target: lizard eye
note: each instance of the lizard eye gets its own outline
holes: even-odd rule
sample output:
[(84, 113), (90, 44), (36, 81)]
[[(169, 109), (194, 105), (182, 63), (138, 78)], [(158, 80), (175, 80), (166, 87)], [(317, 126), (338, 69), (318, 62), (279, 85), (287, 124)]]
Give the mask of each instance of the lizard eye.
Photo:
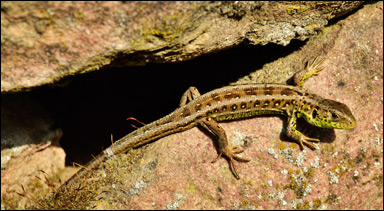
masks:
[(334, 119), (338, 119), (338, 115), (334, 113), (332, 113), (332, 118)]

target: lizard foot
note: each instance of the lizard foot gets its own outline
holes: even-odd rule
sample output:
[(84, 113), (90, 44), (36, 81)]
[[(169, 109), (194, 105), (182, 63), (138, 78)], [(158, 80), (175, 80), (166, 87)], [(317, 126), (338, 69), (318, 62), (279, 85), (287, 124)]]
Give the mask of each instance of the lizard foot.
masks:
[(216, 162), (222, 155), (226, 156), (229, 160), (230, 165), (230, 169), (231, 169), (236, 179), (240, 179), (233, 161), (235, 160), (243, 162), (248, 162), (251, 160), (244, 158), (240, 157), (236, 154), (242, 153), (244, 150), (239, 148), (238, 146), (233, 146), (235, 147), (227, 147), (222, 150), (219, 154), (218, 156), (212, 163)]
[(304, 148), (304, 144), (311, 148), (313, 150), (317, 149), (318, 147), (311, 142), (319, 143), (321, 141), (318, 139), (305, 137), (304, 139), (304, 137), (299, 140), (299, 144), (302, 151)]

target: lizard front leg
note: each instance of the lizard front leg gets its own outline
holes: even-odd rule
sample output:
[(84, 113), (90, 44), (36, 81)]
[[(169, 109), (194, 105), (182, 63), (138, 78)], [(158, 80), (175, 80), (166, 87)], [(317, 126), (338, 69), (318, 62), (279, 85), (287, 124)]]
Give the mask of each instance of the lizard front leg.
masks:
[(297, 115), (295, 109), (291, 112), (293, 113), (288, 117), (288, 123), (286, 131), (286, 135), (290, 138), (298, 142), (299, 145), (302, 151), (304, 148), (304, 144), (314, 150), (318, 148), (312, 143), (310, 142), (315, 142), (317, 143), (321, 141), (319, 139), (311, 138), (310, 138), (306, 136), (296, 129), (296, 125)]
[(303, 86), (304, 80), (312, 76), (313, 75), (318, 75), (320, 71), (324, 69), (325, 68), (320, 66), (324, 61), (325, 59), (318, 57), (317, 57), (312, 61), (308, 61), (306, 68), (296, 73), (295, 74), (293, 78), (294, 78), (294, 82), (295, 86), (297, 86), (301, 88), (303, 88)]

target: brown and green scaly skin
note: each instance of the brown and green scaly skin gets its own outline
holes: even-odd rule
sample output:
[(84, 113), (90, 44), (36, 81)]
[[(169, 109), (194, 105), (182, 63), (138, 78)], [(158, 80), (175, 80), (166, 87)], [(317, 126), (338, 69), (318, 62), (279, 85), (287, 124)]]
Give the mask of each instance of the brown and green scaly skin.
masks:
[(299, 117), (305, 119), (308, 123), (318, 127), (327, 128), (350, 129), (354, 128), (356, 121), (351, 111), (345, 104), (328, 99), (325, 99), (309, 91), (302, 88), (303, 80), (316, 74), (324, 68), (318, 66), (324, 61), (316, 59), (306, 67), (307, 68), (295, 74), (294, 78), (295, 86), (276, 84), (244, 84), (227, 86), (214, 90), (202, 95), (200, 95), (196, 88), (192, 87), (185, 92), (180, 103), (180, 107), (168, 115), (158, 120), (146, 125), (127, 135), (103, 151), (83, 168), (60, 187), (60, 190), (64, 190), (71, 185), (76, 178), (83, 178), (91, 170), (95, 169), (102, 163), (109, 158), (165, 136), (178, 132), (184, 131), (199, 125), (217, 137), (219, 155), (216, 160), (223, 155), (229, 159), (231, 168), (236, 178), (239, 178), (232, 160), (245, 161), (250, 161), (237, 155), (243, 151), (236, 146), (230, 146), (227, 139), (225, 132), (217, 122), (240, 119), (267, 114), (273, 114), (284, 115), (288, 117), (288, 125), (286, 131), (286, 135), (297, 142), (303, 150), (304, 144), (313, 149), (317, 148), (312, 142), (319, 142), (319, 139), (307, 137), (296, 129), (296, 121)]

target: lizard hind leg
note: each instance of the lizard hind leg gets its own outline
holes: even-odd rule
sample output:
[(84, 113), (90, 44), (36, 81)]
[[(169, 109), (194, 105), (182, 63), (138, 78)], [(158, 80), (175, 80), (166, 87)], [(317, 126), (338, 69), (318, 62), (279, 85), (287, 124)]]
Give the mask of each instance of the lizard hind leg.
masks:
[(237, 155), (245, 150), (242, 149), (238, 146), (230, 146), (228, 142), (226, 134), (223, 128), (216, 122), (210, 118), (208, 117), (209, 118), (204, 118), (199, 121), (200, 125), (205, 129), (217, 137), (217, 145), (219, 154), (218, 156), (212, 163), (216, 162), (219, 158), (223, 156), (223, 155), (229, 159), (230, 168), (236, 179), (240, 179), (233, 161), (235, 160), (243, 162), (247, 162), (251, 160), (244, 158), (243, 158)]
[(191, 101), (200, 96), (200, 94), (196, 87), (192, 86), (188, 88), (189, 89), (185, 91), (180, 100), (179, 108), (180, 107), (186, 105), (187, 103)]

